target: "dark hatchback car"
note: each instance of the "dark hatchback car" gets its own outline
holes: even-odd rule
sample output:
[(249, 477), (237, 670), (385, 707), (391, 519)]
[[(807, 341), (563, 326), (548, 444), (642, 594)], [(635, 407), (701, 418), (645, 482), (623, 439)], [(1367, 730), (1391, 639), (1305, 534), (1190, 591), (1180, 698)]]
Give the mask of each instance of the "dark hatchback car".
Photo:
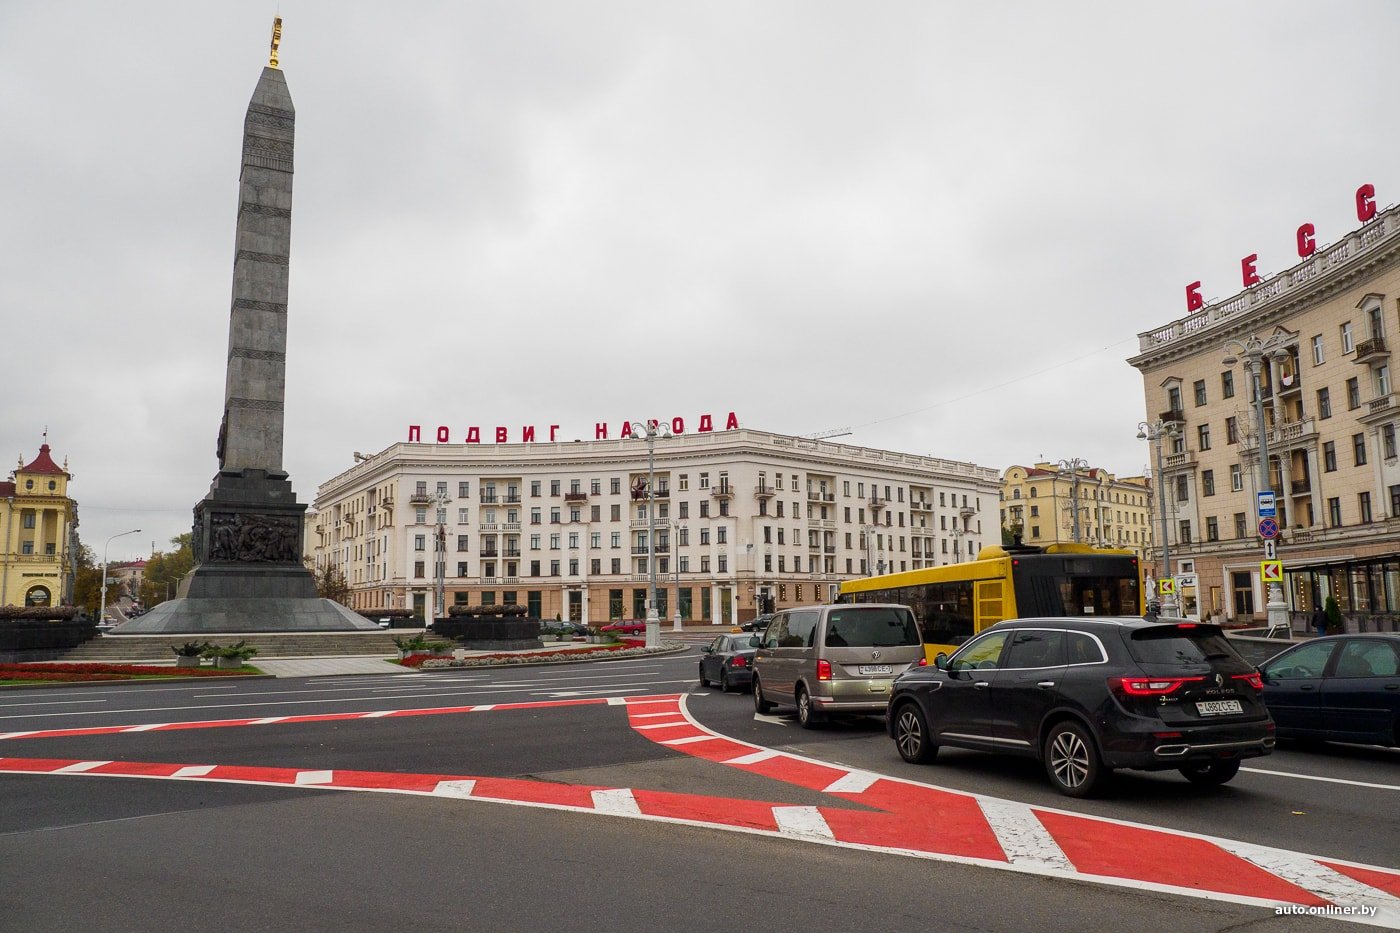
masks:
[(1091, 796), (1114, 769), (1177, 770), (1196, 784), (1223, 784), (1235, 776), (1243, 759), (1269, 754), (1274, 745), (1274, 726), (1262, 701), (1259, 673), (1236, 653), (1218, 626), (1177, 620), (1150, 622), (1140, 618), (1060, 618), (1012, 620), (995, 625), (960, 647), (950, 659), (940, 654), (933, 667), (913, 668), (896, 680), (889, 704), (888, 729), (902, 758), (912, 762), (930, 762), (942, 745), (1029, 756), (1041, 760), (1052, 783), (1061, 793), (1075, 797)]
[(1400, 746), (1400, 634), (1355, 634), (1317, 638), (1288, 649), (1260, 666), (1264, 699), (1282, 738), (1313, 739)]
[(699, 663), (699, 680), (702, 686), (714, 683), (723, 691), (752, 686), (753, 659), (756, 649), (756, 637), (746, 633), (732, 633), (718, 636), (703, 649), (703, 655)]

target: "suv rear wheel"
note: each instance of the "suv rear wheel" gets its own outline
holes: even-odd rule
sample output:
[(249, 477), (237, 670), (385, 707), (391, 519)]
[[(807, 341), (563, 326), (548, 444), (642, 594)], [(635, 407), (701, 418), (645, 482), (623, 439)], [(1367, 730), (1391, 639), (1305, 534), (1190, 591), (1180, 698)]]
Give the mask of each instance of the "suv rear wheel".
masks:
[(1193, 764), (1179, 769), (1182, 775), (1194, 784), (1216, 786), (1225, 784), (1235, 777), (1240, 767), (1240, 759), (1235, 759)]
[(1043, 756), (1047, 774), (1058, 791), (1070, 797), (1083, 798), (1092, 796), (1101, 786), (1106, 773), (1092, 738), (1084, 728), (1076, 722), (1066, 720), (1054, 725), (1044, 741)]
[(757, 714), (768, 714), (773, 710), (774, 704), (765, 700), (761, 682), (756, 674), (753, 679), (753, 697), (755, 710)]
[(931, 762), (938, 754), (938, 746), (931, 742), (931, 736), (926, 719), (916, 702), (910, 701), (904, 703), (896, 710), (894, 731), (897, 750), (905, 761), (919, 764)]

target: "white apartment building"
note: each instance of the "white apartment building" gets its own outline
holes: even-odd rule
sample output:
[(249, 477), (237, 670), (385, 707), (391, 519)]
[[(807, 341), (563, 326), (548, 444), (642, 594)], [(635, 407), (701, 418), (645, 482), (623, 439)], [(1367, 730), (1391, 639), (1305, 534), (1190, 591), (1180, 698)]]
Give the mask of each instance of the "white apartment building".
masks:
[(983, 544), (999, 543), (999, 471), (962, 462), (742, 429), (656, 439), (651, 493), (646, 439), (498, 444), (398, 443), (366, 458), (318, 487), (307, 543), (318, 566), (336, 565), (351, 587), (353, 609), (410, 609), (426, 621), (451, 604), (523, 604), (536, 616), (605, 624), (611, 619), (644, 617), (654, 551), (658, 615), (663, 619), (730, 624), (754, 617), (761, 609), (830, 601), (837, 583), (851, 577), (947, 564), (974, 556)]

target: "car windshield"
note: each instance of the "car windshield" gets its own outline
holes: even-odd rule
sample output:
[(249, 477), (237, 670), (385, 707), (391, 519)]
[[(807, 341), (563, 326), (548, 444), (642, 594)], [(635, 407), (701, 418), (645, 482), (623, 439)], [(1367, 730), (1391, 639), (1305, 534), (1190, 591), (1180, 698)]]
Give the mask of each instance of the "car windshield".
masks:
[(1166, 625), (1160, 627), (1140, 629), (1132, 633), (1128, 643), (1130, 654), (1138, 663), (1171, 664), (1201, 664), (1213, 660), (1239, 657), (1220, 631), (1212, 626), (1184, 626)]
[(921, 645), (921, 640), (911, 610), (901, 607), (853, 607), (832, 611), (828, 616), (825, 645), (829, 647), (876, 647)]

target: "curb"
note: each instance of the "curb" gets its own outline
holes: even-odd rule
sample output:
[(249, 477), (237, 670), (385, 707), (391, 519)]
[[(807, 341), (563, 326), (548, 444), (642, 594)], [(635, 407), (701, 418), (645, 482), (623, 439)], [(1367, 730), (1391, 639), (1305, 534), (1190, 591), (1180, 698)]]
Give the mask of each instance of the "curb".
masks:
[(133, 677), (125, 680), (75, 681), (59, 681), (12, 684), (0, 684), (0, 691), (42, 688), (107, 687), (133, 685), (162, 684), (175, 683), (184, 684), (222, 679), (255, 680), (278, 679), (275, 675), (263, 673), (257, 674), (233, 674), (171, 677), (167, 678), (139, 680)]
[(614, 652), (602, 657), (575, 656), (562, 660), (546, 660), (511, 662), (492, 662), (477, 664), (463, 664), (440, 668), (416, 669), (422, 673), (450, 672), (471, 669), (517, 668), (528, 667), (557, 666), (569, 664), (609, 662), (632, 660), (640, 658), (668, 656), (687, 652), (695, 646), (672, 643), (656, 650), (642, 654), (617, 657)]

